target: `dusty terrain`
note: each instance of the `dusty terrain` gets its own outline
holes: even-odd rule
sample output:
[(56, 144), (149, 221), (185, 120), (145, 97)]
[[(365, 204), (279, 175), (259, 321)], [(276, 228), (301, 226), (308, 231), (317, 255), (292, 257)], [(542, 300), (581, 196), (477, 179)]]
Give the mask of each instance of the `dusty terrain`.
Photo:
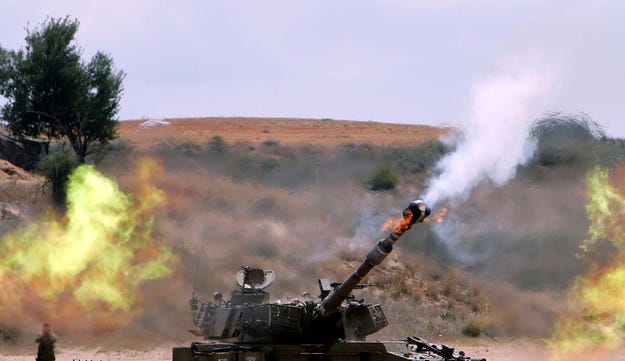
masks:
[(139, 149), (145, 149), (167, 140), (187, 141), (205, 145), (212, 137), (219, 135), (228, 143), (244, 142), (259, 143), (269, 140), (277, 141), (284, 144), (306, 143), (333, 146), (346, 143), (369, 143), (381, 145), (395, 144), (400, 145), (418, 144), (426, 140), (433, 139), (447, 132), (448, 128), (441, 128), (418, 125), (393, 124), (370, 122), (326, 120), (277, 118), (194, 118), (188, 119), (181, 118), (177, 119), (143, 120), (122, 121), (118, 128), (120, 139), (129, 142)]
[[(451, 344), (458, 350), (463, 350), (468, 355), (476, 359), (485, 358), (490, 361), (529, 361), (548, 360), (549, 356), (542, 342), (533, 340), (485, 340), (475, 341), (465, 340), (466, 344), (455, 342)], [(171, 345), (141, 350), (105, 349), (99, 349), (80, 347), (74, 347), (61, 345), (57, 351), (57, 360), (62, 361), (68, 360), (81, 361), (165, 361), (171, 360), (171, 347), (176, 345)], [(33, 355), (27, 355), (25, 351), (18, 352), (14, 351), (13, 353), (2, 355), (2, 360), (11, 361), (32, 361)], [(620, 360), (615, 353), (615, 360)]]
[[(450, 129), (425, 126), (327, 120), (248, 118), (202, 118), (198, 119), (146, 119), (120, 122), (119, 141), (129, 143), (136, 152), (109, 161), (109, 168), (102, 167), (117, 177), (124, 189), (132, 190), (138, 181), (134, 163), (145, 154), (159, 158), (165, 171), (151, 174), (150, 182), (167, 193), (167, 206), (157, 212), (157, 231), (167, 239), (178, 243), (178, 250), (192, 250), (182, 255), (189, 262), (176, 276), (176, 285), (169, 288), (156, 285), (143, 291), (164, 302), (147, 309), (144, 317), (124, 334), (126, 343), (113, 338), (96, 342), (84, 342), (61, 333), (57, 360), (171, 360), (171, 346), (189, 344), (183, 339), (189, 326), (186, 298), (191, 287), (196, 252), (205, 241), (203, 237), (208, 223), (212, 240), (236, 239), (240, 242), (208, 242), (204, 250), (211, 262), (206, 268), (229, 270), (232, 264), (248, 263), (276, 269), (280, 277), (274, 288), (276, 296), (302, 293), (302, 272), (313, 281), (320, 276), (342, 279), (352, 268), (340, 268), (342, 263), (357, 262), (376, 237), (365, 227), (360, 234), (360, 223), (380, 223), (387, 209), (393, 209), (406, 194), (418, 194), (420, 183), (413, 173), (406, 173), (395, 194), (366, 192), (358, 176), (367, 175), (366, 162), (348, 153), (338, 160), (330, 157), (316, 164), (303, 153), (290, 154), (289, 145), (308, 143), (331, 149), (341, 144), (416, 145), (447, 133)], [(411, 333), (423, 336), (433, 342), (446, 343), (474, 357), (492, 360), (550, 360), (541, 337), (548, 337), (534, 330), (552, 323), (550, 316), (560, 308), (559, 298), (543, 292), (524, 292), (489, 281), (478, 285), (461, 272), (440, 271), (425, 248), (418, 248), (416, 254), (403, 261), (396, 276), (378, 280), (386, 292), (397, 294), (375, 300), (384, 304), (392, 325), (382, 331), (382, 339), (394, 339)], [(554, 191), (549, 182), (531, 184), (536, 193), (518, 201), (518, 196), (528, 196), (526, 184), (519, 180), (500, 192), (489, 193), (492, 200), (481, 207), (480, 218), (494, 219), (493, 223), (503, 228), (511, 219), (531, 227), (536, 222), (525, 209), (552, 209), (535, 202), (552, 200), (539, 192), (544, 185), (550, 193), (566, 192), (566, 206), (579, 187), (575, 184), (563, 185), (560, 178), (555, 178), (560, 190)], [(19, 225), (25, 211), (22, 205), (38, 200), (42, 180), (6, 163), (0, 163), (0, 208)], [(200, 156), (186, 155), (175, 148), (159, 150), (158, 145), (170, 141), (176, 143), (191, 142), (205, 148), (214, 136), (221, 136), (235, 152), (219, 159), (205, 150)], [(459, 328), (466, 319), (489, 312), (494, 315), (489, 321), (505, 327), (510, 333), (489, 333), (477, 338), (462, 337)], [(30, 340), (36, 329), (34, 325), (23, 332), (19, 347), (0, 345), (0, 361), (32, 360), (35, 346)], [(215, 275), (207, 272), (201, 279), (200, 294), (228, 290), (231, 283), (229, 272)], [(419, 229), (401, 243), (417, 245), (426, 234)], [(397, 266), (391, 261), (402, 255), (408, 257), (408, 252), (397, 252), (379, 270), (387, 270)], [(290, 256), (302, 251), (320, 257), (307, 261)], [(521, 203), (521, 216), (511, 213), (512, 205)], [(524, 253), (518, 253), (519, 267), (526, 268)], [(613, 354), (593, 360), (620, 359), (618, 352)], [(24, 181), (30, 185), (28, 191), (15, 191)], [(323, 253), (324, 249), (339, 250), (339, 257)], [(234, 147), (237, 142), (253, 144), (259, 147)], [(405, 304), (416, 305), (407, 318)], [(507, 261), (504, 268), (512, 269), (516, 263)], [(358, 255), (345, 254), (355, 246)], [(146, 344), (136, 344), (137, 339), (152, 341)], [(508, 335), (529, 335), (514, 340)], [(240, 219), (250, 220), (242, 229)], [(538, 218), (551, 219), (542, 212)], [(397, 318), (407, 323), (398, 326)], [(364, 244), (354, 243), (361, 238)], [(358, 154), (361, 148), (353, 147)], [(371, 208), (370, 214), (362, 211)], [(305, 177), (313, 180), (302, 182)]]

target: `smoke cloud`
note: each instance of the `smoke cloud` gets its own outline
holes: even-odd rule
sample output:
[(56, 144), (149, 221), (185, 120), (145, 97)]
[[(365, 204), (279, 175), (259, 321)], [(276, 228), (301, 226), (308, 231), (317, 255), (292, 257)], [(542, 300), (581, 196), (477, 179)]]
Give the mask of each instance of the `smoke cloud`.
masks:
[(123, 193), (115, 181), (104, 176), (92, 167), (84, 165), (76, 169), (70, 177), (67, 189), (68, 207), (65, 217), (49, 211), (40, 219), (0, 239), (0, 283), (4, 292), (0, 296), (0, 324), (18, 325), (26, 319), (50, 321), (54, 324), (63, 324), (71, 320), (72, 327), (78, 334), (88, 330), (108, 331), (125, 325), (142, 312), (142, 295), (140, 290), (146, 282), (166, 278), (172, 274), (177, 259), (169, 247), (153, 239), (153, 209), (164, 200), (162, 193), (147, 183), (155, 166), (151, 163), (144, 163), (139, 173), (143, 188), (133, 195)]
[(548, 72), (521, 66), (512, 62), (508, 62), (500, 70), (477, 83), (473, 90), (471, 114), (463, 128), (463, 133), (457, 142), (455, 151), (443, 158), (436, 167), (439, 173), (431, 182), (423, 198), (433, 206), (445, 200), (455, 202), (466, 200), (470, 192), (484, 179), (501, 186), (514, 177), (517, 167), (530, 159), (535, 149), (535, 143), (527, 136), (532, 121), (531, 108), (535, 101), (543, 95), (549, 87), (551, 77)]

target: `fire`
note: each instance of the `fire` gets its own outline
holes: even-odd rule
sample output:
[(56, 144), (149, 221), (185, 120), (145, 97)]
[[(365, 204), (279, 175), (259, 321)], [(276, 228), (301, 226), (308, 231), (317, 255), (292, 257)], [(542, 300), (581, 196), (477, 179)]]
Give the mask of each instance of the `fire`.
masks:
[(409, 229), (411, 227), (411, 223), (413, 216), (413, 212), (409, 209), (405, 209), (403, 212), (403, 217), (398, 223), (395, 227), (393, 231), (395, 233), (402, 233)]
[(108, 329), (123, 325), (141, 312), (138, 302), (140, 297), (138, 288), (146, 281), (166, 277), (172, 273), (171, 265), (176, 259), (170, 248), (152, 239), (153, 218), (152, 209), (164, 201), (164, 194), (153, 187), (145, 185), (154, 163), (146, 162), (138, 173), (144, 185), (137, 195), (124, 194), (114, 181), (104, 176), (91, 166), (83, 165), (76, 169), (70, 177), (67, 187), (67, 211), (64, 218), (50, 211), (38, 221), (5, 236), (0, 242), (0, 283), (2, 290), (0, 297), (0, 322), (11, 323), (29, 316), (38, 321), (45, 320), (88, 324), (95, 329)]
[(403, 217), (390, 217), (385, 220), (385, 221), (381, 228), (380, 227), (380, 232), (385, 232), (395, 228), (403, 219)]
[(431, 215), (430, 217), (425, 219), (424, 222), (442, 223), (447, 214), (449, 210), (447, 207), (443, 207), (440, 211), (435, 214)]
[(553, 360), (560, 360), (572, 355), (580, 356), (582, 352), (586, 355), (595, 354), (598, 360), (602, 352), (607, 352), (623, 345), (625, 338), (625, 270), (625, 193), (610, 183), (610, 176), (607, 170), (597, 167), (588, 178), (589, 205), (585, 206), (590, 224), (587, 238), (580, 245), (582, 256), (589, 253), (598, 242), (609, 241), (615, 250), (612, 260), (606, 265), (597, 265), (586, 275), (577, 279), (568, 296), (570, 312), (560, 318), (549, 344), (553, 352)]
[[(388, 231), (397, 227), (403, 227), (407, 229), (410, 221), (410, 216), (405, 217), (390, 217), (386, 219), (384, 223), (380, 229), (380, 232), (384, 232)], [(426, 222), (443, 223), (444, 219), (448, 212), (448, 207), (443, 207), (439, 212), (430, 216), (423, 221)]]
[(383, 225), (380, 229), (380, 232), (385, 232), (393, 229), (393, 232), (398, 232), (401, 230), (405, 231), (410, 228), (410, 222), (412, 218), (412, 212), (409, 210), (405, 210), (402, 217), (390, 217), (386, 219)]

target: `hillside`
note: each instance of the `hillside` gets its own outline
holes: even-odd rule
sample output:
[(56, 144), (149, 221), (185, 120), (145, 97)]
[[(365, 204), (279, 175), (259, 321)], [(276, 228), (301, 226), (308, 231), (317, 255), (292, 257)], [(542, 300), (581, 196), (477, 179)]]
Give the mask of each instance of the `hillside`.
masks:
[[(182, 344), (190, 340), (188, 299), (192, 291), (208, 299), (216, 290), (228, 295), (233, 286), (233, 275), (243, 264), (274, 270), (278, 277), (271, 289), (272, 300), (288, 300), (306, 293), (315, 296), (318, 277), (339, 281), (351, 273), (374, 242), (387, 234), (382, 228), (386, 219), (397, 217), (408, 202), (424, 194), (436, 163), (452, 150), (438, 139), (451, 129), (422, 126), (327, 120), (247, 118), (206, 118), (123, 121), (119, 127), (119, 138), (99, 159), (96, 168), (118, 183), (122, 191), (135, 201), (162, 194), (162, 204), (140, 212), (153, 228), (153, 243), (170, 247), (175, 259), (172, 275), (136, 286), (137, 306), (115, 313), (121, 320), (116, 327), (89, 323), (85, 314), (79, 313), (71, 324), (52, 318), (67, 344), (108, 349), (152, 347), (169, 343)], [(436, 341), (475, 345), (483, 356), (490, 356), (489, 344), (523, 356), (518, 347), (499, 344), (510, 338), (548, 338), (563, 307), (568, 287), (590, 263), (575, 256), (588, 228), (585, 211), (587, 174), (594, 160), (624, 159), (622, 142), (598, 139), (596, 144), (583, 147), (543, 147), (539, 157), (519, 169), (517, 175), (503, 187), (483, 181), (462, 205), (450, 206), (448, 217), (417, 225), (401, 239), (392, 255), (366, 278), (375, 286), (358, 292), (357, 296), (382, 305), (391, 324), (370, 339), (393, 339), (415, 334)], [(16, 200), (8, 197), (26, 193), (10, 189), (5, 193), (4, 213), (15, 220), (1, 232), (30, 224), (45, 226), (36, 216), (22, 217), (46, 209), (45, 201), (34, 205), (28, 196)], [(1, 323), (26, 335), (39, 321), (34, 315), (46, 313), (33, 302), (17, 306), (19, 317)], [(370, 176), (386, 166), (399, 176), (393, 190), (373, 191), (366, 184)], [(20, 176), (29, 175), (5, 163), (7, 186), (14, 187)], [(535, 353), (544, 351), (531, 341)], [(455, 226), (460, 233), (444, 233)], [(15, 337), (26, 344), (28, 337)], [(61, 230), (66, 219), (56, 223)], [(153, 256), (154, 249), (141, 256)]]
[(303, 143), (327, 146), (334, 146), (346, 143), (369, 143), (379, 145), (416, 145), (426, 140), (435, 139), (450, 129), (430, 126), (351, 121), (280, 118), (235, 118), (209, 117), (207, 118), (183, 118), (152, 120), (130, 120), (120, 122), (118, 129), (121, 140), (129, 142), (139, 149), (145, 149), (167, 140), (184, 141), (200, 144), (205, 144), (218, 134), (228, 143), (244, 142), (251, 143), (260, 143), (270, 140), (290, 145)]

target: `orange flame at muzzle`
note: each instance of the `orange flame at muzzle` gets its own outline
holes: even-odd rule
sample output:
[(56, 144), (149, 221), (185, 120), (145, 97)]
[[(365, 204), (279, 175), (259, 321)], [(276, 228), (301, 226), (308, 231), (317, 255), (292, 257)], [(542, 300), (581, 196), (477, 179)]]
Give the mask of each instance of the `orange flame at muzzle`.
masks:
[(450, 208), (444, 207), (442, 209), (435, 214), (426, 219), (424, 222), (440, 223), (444, 222), (444, 220), (448, 213), (449, 209)]
[[(402, 215), (402, 217), (388, 217), (380, 228), (379, 232), (385, 232), (390, 230), (394, 230), (394, 232), (401, 230), (405, 231), (410, 228), (411, 224), (410, 223), (412, 219), (412, 213), (410, 209), (406, 209)], [(445, 207), (435, 214), (431, 215), (423, 220), (424, 223), (442, 223), (447, 214), (449, 210), (447, 207)], [(406, 214), (406, 212), (410, 212), (410, 214)]]

